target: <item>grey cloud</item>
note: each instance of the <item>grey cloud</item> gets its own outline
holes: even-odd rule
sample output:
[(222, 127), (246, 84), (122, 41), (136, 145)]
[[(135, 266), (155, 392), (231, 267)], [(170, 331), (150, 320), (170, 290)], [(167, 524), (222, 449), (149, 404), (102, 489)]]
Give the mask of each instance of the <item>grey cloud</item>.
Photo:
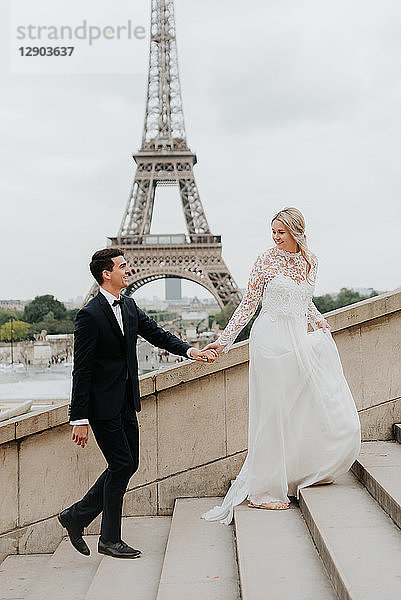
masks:
[[(397, 1), (338, 1), (332, 3), (300, 0), (254, 1), (245, 6), (240, 0), (176, 0), (178, 45), (188, 143), (199, 154), (195, 174), (211, 228), (223, 236), (224, 257), (239, 284), (244, 287), (252, 260), (270, 243), (269, 220), (274, 211), (285, 205), (297, 205), (306, 215), (311, 246), (321, 259), (317, 292), (334, 291), (342, 285), (371, 286), (390, 290), (401, 283), (387, 257), (400, 255), (399, 160), (401, 81), (399, 66), (400, 42), (398, 31), (401, 7)], [(1, 209), (0, 230), (1, 254), (7, 257), (3, 271), (1, 297), (26, 297), (48, 292), (66, 298), (85, 293), (91, 283), (86, 263), (93, 250), (106, 244), (106, 236), (117, 232), (136, 168), (130, 154), (140, 146), (144, 114), (146, 74), (131, 76), (9, 76), (3, 59), (4, 88), (0, 104), (1, 159), (0, 164)], [(168, 222), (169, 211), (160, 208), (158, 228), (174, 231), (175, 220)], [(23, 264), (23, 273), (14, 266)]]

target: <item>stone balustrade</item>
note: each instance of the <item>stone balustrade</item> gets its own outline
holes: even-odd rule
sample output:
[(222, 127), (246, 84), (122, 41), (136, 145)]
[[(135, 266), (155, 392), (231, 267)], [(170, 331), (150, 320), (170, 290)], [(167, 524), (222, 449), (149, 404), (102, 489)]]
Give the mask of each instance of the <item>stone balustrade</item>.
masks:
[[(130, 481), (124, 504), (124, 515), (171, 515), (175, 498), (190, 496), (216, 496), (224, 494), (230, 481), (238, 472), (245, 456), (247, 441), (248, 393), (248, 342), (240, 342), (211, 365), (187, 361), (171, 368), (141, 377), (142, 410), (139, 414), (141, 445), (140, 468)], [(104, 468), (104, 460), (92, 436), (84, 450), (71, 442), (71, 427), (68, 423), (68, 403), (64, 402), (49, 409), (15, 418), (0, 424), (0, 558), (12, 553), (27, 554), (53, 551), (64, 534), (56, 519), (57, 513), (81, 497)], [(360, 415), (363, 440), (392, 438), (392, 424), (401, 421), (401, 291), (385, 294), (326, 314)], [(94, 534), (99, 530), (99, 519), (88, 530)]]

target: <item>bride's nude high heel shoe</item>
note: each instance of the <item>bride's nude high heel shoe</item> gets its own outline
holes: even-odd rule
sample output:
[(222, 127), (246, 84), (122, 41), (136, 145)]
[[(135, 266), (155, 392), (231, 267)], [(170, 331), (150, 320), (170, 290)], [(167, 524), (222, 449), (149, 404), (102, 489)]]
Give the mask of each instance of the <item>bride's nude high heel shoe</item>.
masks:
[(290, 508), (290, 504), (285, 503), (280, 501), (273, 501), (265, 504), (263, 503), (259, 505), (253, 504), (250, 500), (248, 503), (248, 507), (269, 510), (285, 510)]
[(321, 485), (326, 485), (334, 483), (334, 480), (330, 478), (326, 478), (310, 485), (312, 486), (309, 487)]

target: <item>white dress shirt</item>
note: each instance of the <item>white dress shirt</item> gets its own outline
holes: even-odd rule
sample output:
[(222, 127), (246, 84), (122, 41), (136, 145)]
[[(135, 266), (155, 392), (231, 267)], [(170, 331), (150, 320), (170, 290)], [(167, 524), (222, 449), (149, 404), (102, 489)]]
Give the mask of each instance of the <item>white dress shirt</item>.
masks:
[[(124, 335), (124, 331), (122, 318), (121, 305), (117, 304), (118, 305), (113, 306), (114, 301), (118, 299), (112, 294), (100, 286), (99, 290), (105, 297), (108, 301), (119, 325), (123, 335)], [(118, 300), (122, 299), (121, 298), (121, 295), (119, 295)]]
[[(123, 335), (124, 335), (124, 330), (122, 317), (121, 306), (118, 304), (114, 306), (112, 305), (117, 298), (112, 294), (103, 288), (99, 286), (99, 291), (103, 294), (108, 301), (114, 314), (119, 325)], [(88, 425), (89, 423), (88, 419), (78, 419), (80, 420), (70, 421), (70, 425)], [(190, 353), (193, 348), (192, 347), (187, 350), (187, 354), (188, 358), (193, 359)], [(118, 299), (122, 299), (120, 294)]]

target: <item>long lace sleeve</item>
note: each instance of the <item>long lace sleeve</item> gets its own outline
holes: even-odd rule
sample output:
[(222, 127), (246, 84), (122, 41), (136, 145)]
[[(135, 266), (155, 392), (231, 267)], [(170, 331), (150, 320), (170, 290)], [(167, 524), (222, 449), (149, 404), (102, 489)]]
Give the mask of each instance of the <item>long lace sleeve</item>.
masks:
[[(317, 328), (317, 324), (324, 320), (324, 318), (318, 310), (314, 304), (312, 299), (308, 305), (307, 315), (308, 321), (311, 325), (314, 330), (318, 329)], [(309, 276), (315, 283), (318, 267), (318, 261), (316, 256), (312, 254), (312, 265)]]
[(229, 322), (217, 341), (221, 345), (225, 346), (224, 352), (227, 352), (240, 332), (250, 320), (257, 308), (262, 295), (265, 281), (263, 270), (263, 263), (262, 256), (259, 256), (256, 261), (249, 276), (247, 291), (238, 307), (233, 314)]

